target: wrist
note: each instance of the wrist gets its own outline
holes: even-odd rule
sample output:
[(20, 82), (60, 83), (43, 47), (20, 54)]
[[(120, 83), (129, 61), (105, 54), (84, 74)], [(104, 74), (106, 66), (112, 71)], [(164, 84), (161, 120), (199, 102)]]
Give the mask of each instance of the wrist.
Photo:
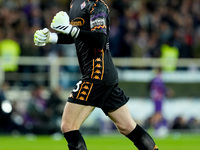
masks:
[(48, 43), (54, 44), (57, 43), (58, 39), (58, 35), (55, 33), (51, 33), (50, 31), (49, 39)]
[(76, 39), (78, 36), (80, 32), (80, 28), (76, 26), (72, 26), (71, 24), (71, 28), (72, 28), (70, 32), (70, 33), (72, 37), (72, 38)]

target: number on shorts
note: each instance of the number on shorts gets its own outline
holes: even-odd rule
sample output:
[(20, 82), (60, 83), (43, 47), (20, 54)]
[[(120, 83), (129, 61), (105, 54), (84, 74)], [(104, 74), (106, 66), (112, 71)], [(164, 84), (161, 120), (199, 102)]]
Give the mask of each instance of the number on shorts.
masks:
[(80, 81), (76, 84), (76, 88), (73, 89), (73, 92), (77, 92), (79, 90), (80, 86), (82, 83), (82, 81)]

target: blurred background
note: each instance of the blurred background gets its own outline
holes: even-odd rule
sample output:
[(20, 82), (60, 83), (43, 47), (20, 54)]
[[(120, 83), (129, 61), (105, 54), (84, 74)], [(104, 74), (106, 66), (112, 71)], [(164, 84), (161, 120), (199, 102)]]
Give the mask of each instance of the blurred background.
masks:
[[(111, 13), (110, 48), (111, 54), (119, 72), (119, 85), (130, 98), (128, 105), (134, 119), (147, 130), (152, 128), (154, 136), (161, 137), (166, 136), (171, 132), (175, 131), (182, 132), (200, 133), (200, 56), (200, 0), (107, 0)], [(0, 0), (0, 134), (25, 134), (29, 133), (38, 134), (52, 134), (60, 132), (60, 122), (63, 108), (66, 101), (72, 90), (81, 76), (80, 74), (74, 45), (48, 45), (44, 47), (36, 47), (33, 42), (33, 35), (36, 30), (46, 27), (50, 28), (50, 24), (53, 17), (60, 10), (68, 11), (70, 0)], [(97, 108), (83, 125), (81, 129), (83, 133), (92, 134), (107, 134), (117, 132), (111, 121)]]

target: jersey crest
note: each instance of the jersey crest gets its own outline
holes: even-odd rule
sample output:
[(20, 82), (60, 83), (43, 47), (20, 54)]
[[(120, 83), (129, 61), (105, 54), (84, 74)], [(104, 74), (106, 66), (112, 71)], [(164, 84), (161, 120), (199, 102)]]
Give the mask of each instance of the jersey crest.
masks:
[(81, 4), (80, 8), (81, 6), (81, 10), (85, 8), (86, 6), (86, 2), (85, 1)]

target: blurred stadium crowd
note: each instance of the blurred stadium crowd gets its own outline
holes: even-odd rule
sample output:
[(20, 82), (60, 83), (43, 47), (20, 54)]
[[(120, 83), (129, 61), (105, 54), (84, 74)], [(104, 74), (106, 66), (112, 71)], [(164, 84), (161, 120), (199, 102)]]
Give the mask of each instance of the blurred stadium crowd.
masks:
[[(3, 84), (0, 89), (0, 134), (11, 134), (15, 135), (24, 134), (40, 134), (44, 135), (49, 134), (60, 133), (60, 127), (62, 112), (66, 99), (66, 91), (64, 95), (62, 90), (58, 88), (51, 91), (48, 91), (44, 86), (38, 86), (32, 89), (30, 94), (29, 92), (25, 93), (17, 91), (14, 95), (12, 100), (8, 99), (8, 92), (10, 88), (8, 84)], [(186, 132), (190, 131), (195, 132), (199, 132), (200, 128), (200, 121), (196, 118), (192, 116), (188, 118), (186, 118), (180, 114), (181, 115), (174, 116), (174, 119), (168, 120), (161, 115), (155, 117), (156, 113), (151, 113), (146, 116), (145, 121), (137, 120), (145, 129), (151, 129), (155, 132), (155, 136), (167, 136), (170, 131), (175, 132)], [(117, 132), (117, 130), (111, 120), (107, 120), (99, 114), (98, 110), (93, 117), (88, 120), (90, 121), (84, 125), (81, 129), (84, 133), (89, 134), (101, 134)]]
[(60, 89), (56, 89), (50, 93), (48, 92), (46, 88), (42, 86), (38, 86), (33, 89), (32, 89), (30, 93), (29, 92), (24, 95), (21, 93), (20, 97), (19, 94), (19, 90), (18, 92), (13, 101), (11, 101), (7, 99), (8, 97), (6, 93), (10, 89), (9, 85), (5, 83), (1, 86), (0, 93), (0, 134), (25, 134), (29, 133), (40, 134), (52, 134), (58, 132), (60, 132), (60, 124), (62, 111), (64, 106), (65, 102), (60, 96)]
[[(161, 57), (161, 46), (164, 44), (177, 47), (179, 52), (179, 57), (184, 58), (192, 58), (200, 57), (200, 53), (198, 49), (200, 48), (200, 4), (200, 0), (160, 0), (156, 1), (152, 0), (110, 0), (106, 2), (109, 4), (111, 12), (110, 48), (113, 56), (116, 57)], [(63, 47), (48, 46), (41, 48), (34, 46), (33, 41), (33, 35), (36, 29), (40, 29), (46, 27), (50, 27), (51, 20), (56, 13), (61, 10), (68, 11), (70, 0), (51, 0), (51, 2), (47, 0), (8, 0), (10, 1), (2, 0), (0, 2), (0, 20), (1, 18), (0, 27), (0, 41), (6, 38), (13, 39), (19, 43), (21, 50), (21, 56), (48, 56), (55, 53), (58, 56), (65, 56), (68, 54), (61, 48)]]
[[(108, 5), (110, 6), (111, 14), (110, 47), (113, 57), (135, 57), (158, 58), (162, 57), (162, 49), (164, 45), (168, 45), (170, 47), (176, 47), (179, 58), (200, 58), (200, 0), (114, 0), (107, 0)], [(71, 56), (75, 56), (75, 51), (73, 46), (55, 45), (48, 45), (44, 47), (36, 47), (33, 42), (33, 35), (36, 30), (46, 27), (50, 27), (51, 20), (56, 13), (61, 10), (68, 11), (70, 0), (0, 0), (0, 53), (2, 50), (2, 44), (5, 39), (8, 39), (16, 42), (19, 47), (19, 56), (46, 56), (50, 57)], [(48, 98), (43, 96), (45, 88), (41, 86), (37, 86), (32, 90), (31, 97), (22, 109), (23, 104), (13, 103), (12, 113), (5, 113), (2, 109), (0, 116), (0, 133), (17, 130), (23, 133), (30, 132), (44, 134), (55, 132), (59, 129), (59, 121), (64, 100), (59, 97), (59, 91), (52, 91)], [(193, 118), (187, 122), (180, 115), (170, 126), (171, 129), (181, 129), (200, 128), (199, 122)], [(2, 85), (0, 89), (0, 104), (2, 105), (4, 100), (6, 99), (4, 92), (8, 86)], [(19, 67), (19, 72), (27, 72), (34, 71), (32, 67)], [(33, 68), (37, 70), (41, 68)]]

